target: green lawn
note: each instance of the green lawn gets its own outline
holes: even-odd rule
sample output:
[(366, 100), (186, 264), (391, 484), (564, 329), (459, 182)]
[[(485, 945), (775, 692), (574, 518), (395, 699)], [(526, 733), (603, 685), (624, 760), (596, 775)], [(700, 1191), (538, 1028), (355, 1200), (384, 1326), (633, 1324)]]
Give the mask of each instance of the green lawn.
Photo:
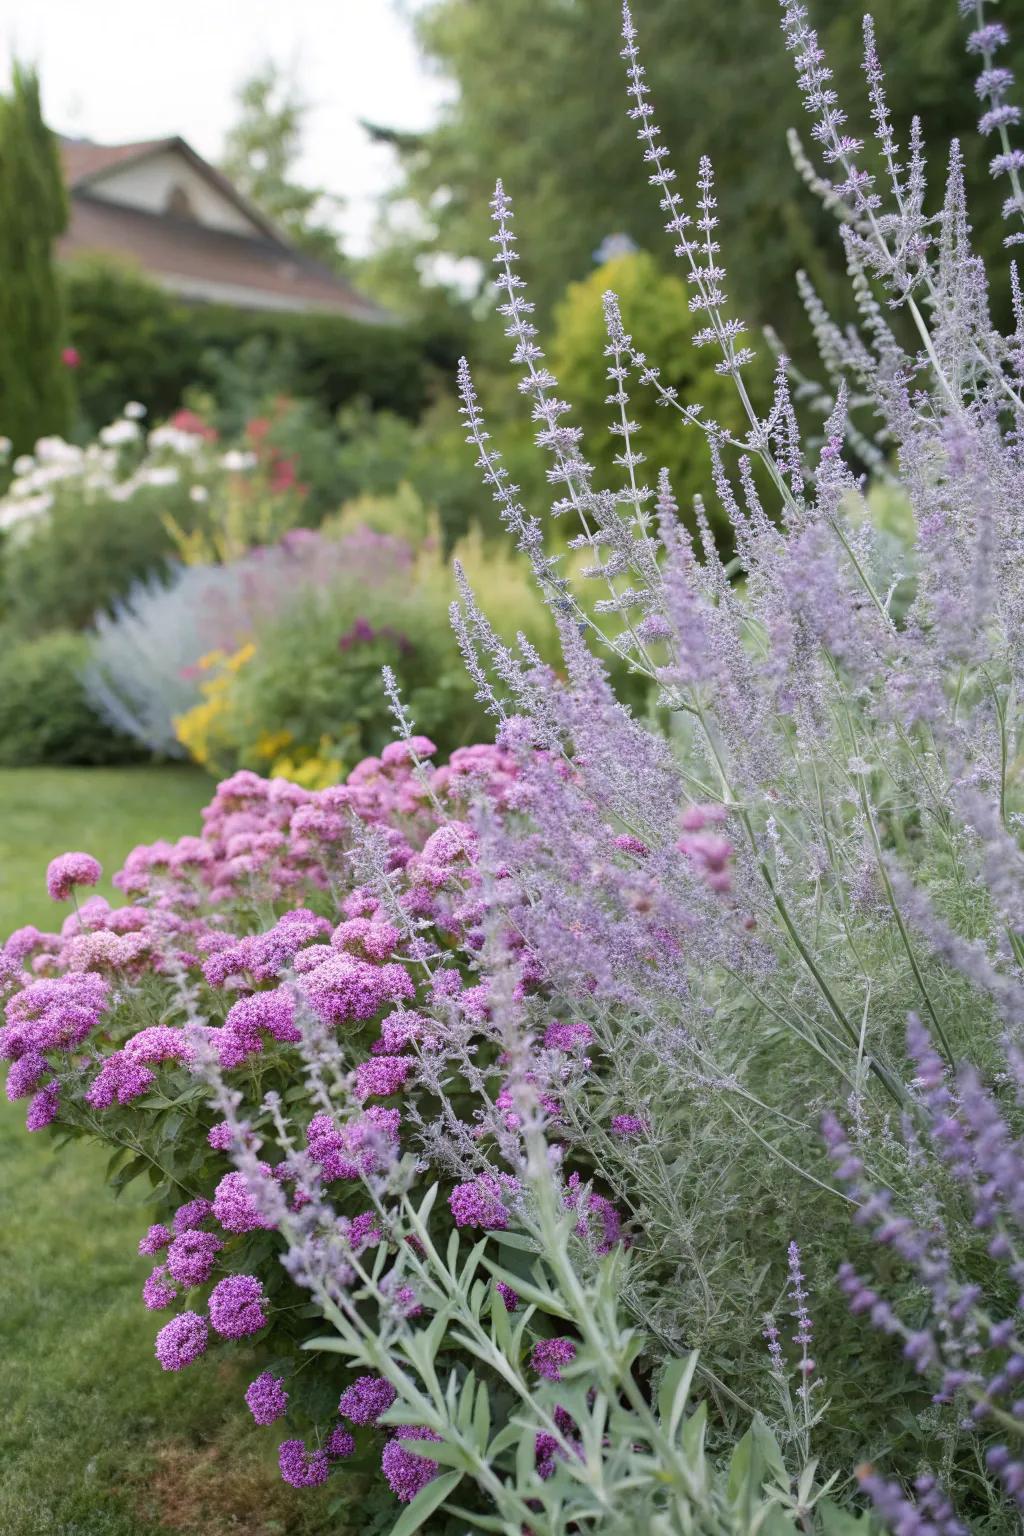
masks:
[[(214, 1357), (177, 1376), (161, 1372), (151, 1352), (159, 1321), (142, 1308), (139, 1292), (147, 1267), (135, 1248), (150, 1216), (130, 1191), (116, 1203), (103, 1184), (104, 1153), (79, 1142), (57, 1153), (47, 1132), (29, 1136), (23, 1129), (24, 1105), (0, 1101), (0, 1288), (4, 1321), (0, 1368), (0, 1530), (5, 1536), (324, 1536), (341, 1528), (326, 1511), (341, 1489), (296, 1492), (284, 1486), (277, 1475), (275, 1430), (256, 1430), (240, 1403), (250, 1373), (244, 1355)], [(134, 844), (198, 830), (198, 810), (210, 796), (210, 781), (194, 771), (176, 768), (18, 770), (0, 773), (0, 935), (27, 921), (50, 926), (59, 913), (45, 896), (44, 875), (47, 859), (68, 848), (89, 850), (113, 873)]]
[(135, 844), (201, 831), (199, 809), (210, 800), (214, 781), (194, 767), (173, 767), (0, 769), (0, 936), (27, 922), (50, 928), (58, 914), (45, 891), (45, 868), (50, 858), (70, 849), (88, 851), (104, 865), (104, 879), (98, 889), (108, 897), (114, 895), (109, 879)]

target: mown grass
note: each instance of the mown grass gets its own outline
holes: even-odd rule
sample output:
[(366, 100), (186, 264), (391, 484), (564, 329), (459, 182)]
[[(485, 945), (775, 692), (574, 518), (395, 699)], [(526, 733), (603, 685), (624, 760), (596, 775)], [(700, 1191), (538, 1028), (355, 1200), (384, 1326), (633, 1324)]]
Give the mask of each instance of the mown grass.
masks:
[[(244, 1353), (221, 1352), (177, 1377), (159, 1370), (152, 1345), (160, 1320), (143, 1309), (139, 1292), (147, 1267), (135, 1249), (150, 1216), (130, 1191), (116, 1203), (103, 1182), (105, 1153), (79, 1141), (58, 1152), (47, 1132), (29, 1136), (23, 1129), (24, 1105), (0, 1101), (0, 1291), (4, 1318), (0, 1370), (0, 1531), (5, 1536), (295, 1536), (339, 1536), (348, 1523), (331, 1510), (342, 1490), (334, 1479), (326, 1490), (295, 1492), (279, 1482), (275, 1430), (256, 1430), (241, 1407), (241, 1394), (251, 1375)], [(27, 921), (53, 927), (55, 910), (46, 896), (43, 878), (48, 858), (71, 847), (93, 852), (111, 875), (135, 843), (199, 830), (198, 810), (210, 796), (210, 780), (186, 768), (15, 770), (0, 772), (0, 936)]]
[(134, 845), (201, 831), (200, 808), (210, 800), (214, 782), (201, 771), (186, 766), (140, 767), (124, 768), (44, 768), (0, 770), (0, 936), (25, 923), (52, 928), (57, 912), (45, 893), (45, 869), (49, 859), (69, 849), (88, 851), (103, 863), (104, 877), (97, 890), (111, 898), (115, 894), (109, 880)]

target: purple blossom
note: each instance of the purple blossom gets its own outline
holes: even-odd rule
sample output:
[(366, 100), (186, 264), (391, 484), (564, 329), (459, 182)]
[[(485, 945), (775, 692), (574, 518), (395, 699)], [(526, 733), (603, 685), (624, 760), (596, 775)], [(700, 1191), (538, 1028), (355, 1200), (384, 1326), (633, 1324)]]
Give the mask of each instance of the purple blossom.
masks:
[(142, 1096), (155, 1081), (155, 1076), (148, 1068), (134, 1061), (122, 1051), (116, 1051), (105, 1059), (100, 1071), (85, 1096), (85, 1102), (95, 1109), (105, 1109), (116, 1103), (125, 1105)]
[[(256, 1203), (250, 1190), (246, 1175), (236, 1171), (223, 1176), (215, 1191), (211, 1212), (225, 1230), (234, 1233), (245, 1233), (260, 1229), (272, 1230), (275, 1224), (273, 1220), (262, 1213)], [(259, 1165), (263, 1177), (271, 1176), (271, 1169), (265, 1162)]]
[(303, 1440), (295, 1439), (283, 1442), (279, 1448), (279, 1467), (282, 1479), (293, 1488), (305, 1488), (319, 1486), (326, 1482), (329, 1471), (328, 1452), (323, 1449), (308, 1451)]
[(457, 1185), (448, 1197), (449, 1206), (458, 1227), (479, 1227), (489, 1230), (504, 1230), (509, 1226), (510, 1214), (501, 1198), (502, 1191), (498, 1179), (490, 1175), (485, 1175), (476, 1180)]
[(531, 1365), (539, 1377), (556, 1383), (562, 1379), (561, 1368), (569, 1365), (575, 1360), (577, 1351), (576, 1343), (570, 1338), (563, 1336), (538, 1341), (531, 1352)]
[(146, 1310), (160, 1310), (172, 1304), (178, 1294), (177, 1289), (168, 1281), (168, 1270), (166, 1265), (157, 1265), (143, 1283), (142, 1297)]
[(649, 1132), (650, 1128), (649, 1123), (642, 1118), (631, 1114), (624, 1114), (613, 1117), (610, 1123), (611, 1130), (614, 1135), (624, 1138), (638, 1137)]
[(219, 1238), (213, 1233), (196, 1230), (188, 1230), (175, 1237), (168, 1248), (166, 1266), (173, 1279), (186, 1289), (204, 1283), (212, 1272), (216, 1262), (216, 1256), (223, 1246)]
[(180, 1233), (198, 1228), (212, 1215), (214, 1210), (213, 1203), (205, 1198), (200, 1197), (188, 1202), (177, 1208), (173, 1221), (175, 1233)]
[(262, 1047), (261, 1031), (265, 1031), (280, 1043), (295, 1043), (302, 1039), (301, 1031), (295, 1023), (295, 997), (288, 988), (280, 987), (269, 991), (256, 992), (235, 1002), (229, 1011), (225, 1021), (225, 1029), (237, 1037), (250, 1053)]
[(385, 1170), (397, 1149), (400, 1112), (396, 1109), (387, 1109), (381, 1106), (370, 1106), (357, 1118), (339, 1127), (326, 1113), (320, 1113), (313, 1117), (308, 1128), (307, 1142), (310, 1155), (321, 1167), (324, 1180), (353, 1179)]
[(346, 953), (341, 953), (324, 962), (301, 978), (302, 990), (311, 1009), (325, 1022), (333, 1025), (371, 1019), (385, 1007), (412, 1000), (416, 994), (413, 984), (404, 967), (395, 963), (376, 965)]
[(544, 1044), (547, 1049), (554, 1049), (568, 1052), (589, 1046), (593, 1040), (593, 1031), (584, 1021), (564, 1024), (556, 1020), (548, 1025), (544, 1039)]
[(245, 1400), (256, 1424), (263, 1426), (271, 1424), (283, 1416), (287, 1410), (288, 1398), (283, 1379), (276, 1377), (269, 1371), (265, 1371), (251, 1382), (245, 1393)]
[(358, 1378), (342, 1393), (338, 1406), (338, 1413), (353, 1423), (362, 1426), (375, 1424), (380, 1416), (392, 1406), (397, 1396), (396, 1390), (381, 1376), (365, 1375)]
[(31, 982), (8, 1000), (5, 1010), (6, 1026), (0, 1032), (0, 1056), (14, 1061), (27, 1052), (71, 1051), (81, 1044), (98, 1023), (106, 1008), (109, 992), (109, 981), (95, 973), (72, 972), (58, 977), (45, 977)]
[(267, 1304), (261, 1282), (255, 1277), (247, 1275), (231, 1275), (220, 1281), (211, 1292), (208, 1305), (211, 1326), (224, 1338), (238, 1339), (260, 1331), (266, 1324), (265, 1308)]
[(102, 868), (98, 861), (87, 853), (79, 852), (69, 852), (61, 855), (51, 861), (47, 869), (46, 880), (47, 891), (51, 899), (58, 902), (68, 899), (75, 886), (93, 886), (100, 880)]
[(496, 1289), (501, 1297), (507, 1312), (513, 1313), (518, 1309), (520, 1298), (517, 1292), (511, 1286), (499, 1280), (496, 1284)]
[(333, 1460), (347, 1459), (355, 1453), (356, 1443), (352, 1434), (341, 1426), (336, 1426), (329, 1435), (325, 1444), (325, 1448), (329, 1457)]
[(55, 1079), (34, 1095), (30, 1102), (26, 1116), (26, 1128), (30, 1133), (43, 1129), (53, 1122), (59, 1111), (60, 1085)]
[(34, 1093), (43, 1079), (50, 1074), (51, 1069), (45, 1057), (37, 1051), (30, 1050), (13, 1062), (9, 1071), (6, 1084), (6, 1097), (12, 1102)]
[(138, 1253), (144, 1256), (153, 1255), (165, 1248), (171, 1242), (171, 1233), (164, 1224), (154, 1224), (149, 1227), (146, 1234), (139, 1240)]
[(222, 985), (230, 976), (247, 975), (258, 981), (275, 980), (291, 962), (304, 945), (330, 933), (331, 924), (307, 909), (299, 908), (286, 913), (268, 932), (248, 936), (221, 950), (207, 960), (203, 969), (207, 980), (214, 986)]
[(382, 1056), (358, 1064), (356, 1075), (356, 1089), (359, 1099), (365, 1099), (371, 1096), (389, 1096), (400, 1091), (415, 1063), (414, 1058), (399, 1056)]
[(178, 1371), (190, 1365), (206, 1351), (208, 1340), (208, 1328), (205, 1319), (195, 1312), (187, 1311), (175, 1317), (160, 1330), (155, 1341), (156, 1357), (164, 1370)]
[(400, 1444), (401, 1440), (413, 1440), (440, 1443), (441, 1437), (429, 1429), (418, 1426), (400, 1426), (394, 1432), (394, 1438), (389, 1440), (382, 1453), (381, 1467), (392, 1491), (401, 1502), (409, 1503), (417, 1493), (437, 1476), (439, 1469), (438, 1463), (432, 1459), (407, 1450)]

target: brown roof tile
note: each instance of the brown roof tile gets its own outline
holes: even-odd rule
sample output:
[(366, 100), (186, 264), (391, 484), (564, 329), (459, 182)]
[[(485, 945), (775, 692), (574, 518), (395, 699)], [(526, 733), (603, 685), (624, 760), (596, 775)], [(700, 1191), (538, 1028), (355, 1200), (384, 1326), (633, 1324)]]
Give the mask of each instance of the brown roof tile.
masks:
[(70, 227), (58, 243), (58, 257), (65, 258), (89, 252), (104, 252), (134, 260), (144, 271), (166, 281), (170, 287), (208, 283), (253, 293), (267, 296), (281, 308), (308, 308), (343, 313), (368, 321), (385, 321), (391, 318), (327, 268), (273, 240), (234, 234), (166, 214), (158, 215), (100, 199), (84, 188), (72, 193)]

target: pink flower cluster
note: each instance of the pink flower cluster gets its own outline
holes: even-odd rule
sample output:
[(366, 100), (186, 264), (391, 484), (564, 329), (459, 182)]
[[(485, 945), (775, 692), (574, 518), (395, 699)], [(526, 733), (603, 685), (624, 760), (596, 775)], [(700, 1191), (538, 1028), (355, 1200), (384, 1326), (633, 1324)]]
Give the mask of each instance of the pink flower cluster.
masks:
[[(152, 1312), (183, 1306), (158, 1332), (154, 1351), (164, 1370), (184, 1370), (219, 1340), (248, 1340), (273, 1320), (260, 1276), (238, 1272), (239, 1249), (257, 1234), (275, 1232), (285, 1211), (324, 1210), (330, 1185), (386, 1178), (402, 1154), (403, 1113), (415, 1125), (421, 1094), (433, 1092), (455, 1029), (469, 1042), (492, 1031), (490, 978), (457, 962), (482, 946), (485, 907), (478, 838), (461, 807), (482, 792), (498, 810), (515, 804), (521, 774), (516, 755), (502, 746), (462, 748), (443, 769), (428, 766), (435, 749), (426, 738), (412, 738), (357, 766), (346, 784), (318, 792), (241, 771), (219, 785), (199, 836), (134, 849), (114, 882), (132, 901), (118, 910), (94, 894), (66, 918), (58, 934), (23, 927), (0, 949), (0, 995), (7, 998), (0, 1050), (11, 1063), (6, 1092), (12, 1098), (31, 1095), (30, 1129), (56, 1118), (62, 1090), (95, 1112), (146, 1114), (146, 1095), (186, 1096), (211, 1047), (226, 1077), (245, 1093), (249, 1074), (278, 1070), (299, 1080), (299, 1046), (317, 1029), (354, 1042), (347, 1112), (313, 1114), (300, 1147), (253, 1161), (256, 1132), (219, 1120), (203, 1133), (202, 1152), (230, 1153), (236, 1135), (251, 1150), (245, 1173), (225, 1167), (209, 1187), (145, 1232), (137, 1249), (155, 1265), (141, 1287), (143, 1303)], [(591, 1027), (580, 1018), (549, 1022), (528, 1080), (553, 1121), (562, 1113), (548, 1086), (590, 1068)], [(455, 1226), (497, 1232), (513, 1227), (520, 1190), (511, 1175), (480, 1173), (452, 1187), (447, 1205)], [(312, 1441), (285, 1439), (279, 1450), (281, 1474), (294, 1487), (315, 1486), (356, 1449), (352, 1431), (339, 1421)], [(438, 1473), (437, 1461), (400, 1443), (435, 1437), (414, 1425), (389, 1432), (380, 1465), (398, 1500), (408, 1501)], [(621, 1221), (610, 1201), (593, 1191), (582, 1201), (578, 1177), (566, 1189), (583, 1237), (601, 1254), (621, 1239)], [(385, 1378), (363, 1375), (342, 1392), (338, 1415), (356, 1429), (372, 1430), (397, 1397)], [(181, 1010), (132, 1009), (140, 984), (154, 982), (174, 998), (182, 975), (201, 1001), (200, 1023), (180, 1024)], [(290, 1410), (283, 1377), (263, 1370), (244, 1394), (255, 1423), (269, 1426)], [(351, 1255), (389, 1243), (386, 1221), (370, 1209), (334, 1218)], [(52, 865), (47, 881), (57, 900), (100, 876), (87, 855), (67, 854)], [(415, 1318), (427, 1305), (399, 1264), (381, 1280), (393, 1317)], [(518, 1125), (512, 1088), (506, 1081), (471, 1137), (504, 1136)], [(528, 944), (514, 936), (515, 991), (520, 999), (543, 987), (545, 970)], [(385, 884), (351, 885), (352, 853), (372, 845)], [(557, 1339), (538, 1347), (534, 1366), (555, 1381), (573, 1346)], [(520, 1306), (516, 1292), (502, 1282), (496, 1287), (508, 1312)], [(641, 850), (623, 845), (617, 853), (636, 862)], [(432, 951), (443, 958), (428, 970), (419, 963)], [(253, 932), (252, 913), (270, 913)]]

